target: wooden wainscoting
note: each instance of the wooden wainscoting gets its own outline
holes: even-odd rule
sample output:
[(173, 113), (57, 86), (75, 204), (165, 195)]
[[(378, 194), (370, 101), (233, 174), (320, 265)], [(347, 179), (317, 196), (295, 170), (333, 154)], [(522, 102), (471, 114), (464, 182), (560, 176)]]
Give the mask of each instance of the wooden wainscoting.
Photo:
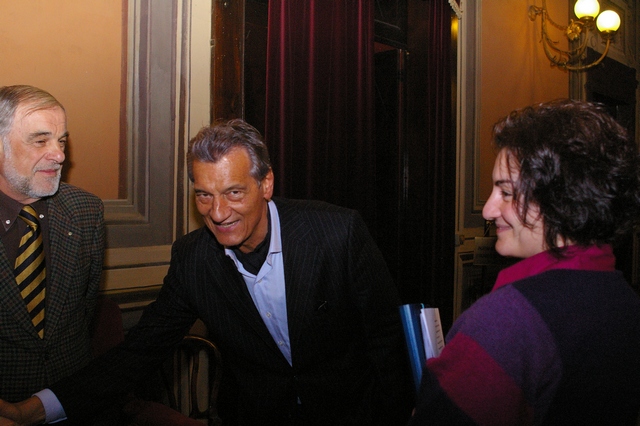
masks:
[(136, 324), (144, 308), (156, 298), (168, 269), (170, 259), (171, 245), (164, 245), (160, 246), (106, 249), (105, 262), (102, 278), (101, 293), (107, 295), (118, 303), (122, 310), (124, 327), (126, 331)]

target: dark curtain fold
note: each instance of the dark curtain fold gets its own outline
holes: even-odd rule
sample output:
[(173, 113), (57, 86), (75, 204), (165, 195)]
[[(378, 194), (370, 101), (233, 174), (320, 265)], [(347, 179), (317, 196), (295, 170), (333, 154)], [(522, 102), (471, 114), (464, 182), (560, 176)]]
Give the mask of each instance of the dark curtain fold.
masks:
[(446, 0), (420, 1), (409, 5), (409, 10), (421, 14), (408, 17), (415, 20), (413, 30), (409, 31), (409, 56), (406, 84), (407, 108), (406, 143), (389, 142), (402, 148), (397, 158), (406, 158), (406, 166), (396, 183), (402, 194), (402, 202), (382, 194), (378, 201), (395, 204), (397, 208), (387, 208), (383, 218), (375, 215), (382, 211), (376, 203), (376, 161), (385, 161), (376, 157), (374, 133), (373, 57), (374, 53), (373, 4), (372, 0), (270, 0), (268, 21), (265, 138), (270, 150), (276, 179), (275, 194), (293, 198), (320, 199), (359, 210), (374, 233), (376, 228), (402, 217), (402, 222), (396, 234), (400, 246), (394, 270), (404, 300), (424, 302), (439, 307), (445, 328), (450, 324), (453, 310), (453, 286), (455, 218), (455, 148), (452, 94), (452, 76), (454, 72), (451, 41), (451, 8)]
[(275, 194), (292, 198), (320, 199), (359, 210), (367, 220), (367, 212), (375, 208), (373, 181), (375, 176), (375, 153), (372, 134), (373, 130), (373, 9), (371, 0), (270, 0), (268, 24), (265, 140), (270, 149), (276, 181)]
[(427, 120), (427, 184), (426, 249), (426, 282), (431, 283), (422, 296), (427, 300), (431, 300), (445, 312), (446, 321), (451, 318), (453, 302), (454, 263), (455, 247), (455, 204), (456, 184), (455, 161), (456, 155), (452, 93), (452, 77), (455, 72), (452, 55), (451, 18), (451, 8), (446, 0), (430, 1), (429, 8), (430, 22), (428, 26), (428, 59), (426, 76), (427, 82), (426, 116)]

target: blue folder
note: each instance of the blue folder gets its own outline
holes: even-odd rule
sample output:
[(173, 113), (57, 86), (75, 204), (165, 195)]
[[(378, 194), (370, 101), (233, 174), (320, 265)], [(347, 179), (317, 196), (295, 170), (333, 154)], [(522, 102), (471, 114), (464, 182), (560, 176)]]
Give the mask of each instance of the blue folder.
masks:
[(408, 352), (409, 360), (417, 396), (419, 392), (423, 367), (426, 362), (426, 356), (424, 348), (420, 317), (421, 310), (425, 305), (418, 303), (408, 304), (399, 306), (399, 310), (407, 348)]

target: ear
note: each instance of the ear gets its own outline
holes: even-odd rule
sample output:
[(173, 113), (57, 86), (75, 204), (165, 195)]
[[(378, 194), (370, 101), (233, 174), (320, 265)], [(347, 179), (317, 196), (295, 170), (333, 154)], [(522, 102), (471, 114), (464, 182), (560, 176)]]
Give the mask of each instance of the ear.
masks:
[(270, 201), (272, 197), (273, 193), (274, 177), (272, 170), (270, 169), (265, 177), (261, 180), (261, 189), (263, 192), (263, 196), (265, 200)]

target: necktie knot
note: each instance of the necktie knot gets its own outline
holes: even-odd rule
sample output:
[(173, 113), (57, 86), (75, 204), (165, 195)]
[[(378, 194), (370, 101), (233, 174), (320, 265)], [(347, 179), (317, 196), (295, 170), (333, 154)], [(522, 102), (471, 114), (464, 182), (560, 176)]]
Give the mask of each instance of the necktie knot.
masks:
[(34, 231), (38, 228), (38, 221), (36, 216), (37, 214), (33, 207), (29, 205), (25, 205), (19, 213), (19, 217)]

